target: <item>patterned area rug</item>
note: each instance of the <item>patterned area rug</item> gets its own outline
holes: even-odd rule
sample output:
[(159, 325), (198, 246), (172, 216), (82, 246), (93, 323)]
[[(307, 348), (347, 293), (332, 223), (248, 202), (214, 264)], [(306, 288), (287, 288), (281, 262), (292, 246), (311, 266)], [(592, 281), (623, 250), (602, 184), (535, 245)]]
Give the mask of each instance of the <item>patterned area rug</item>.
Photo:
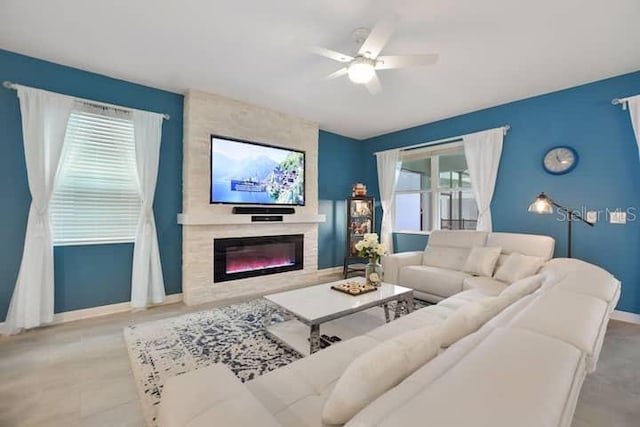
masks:
[[(217, 363), (225, 363), (240, 380), (244, 382), (264, 373), (288, 364), (300, 358), (299, 354), (277, 343), (264, 333), (263, 316), (266, 311), (267, 303), (263, 300), (255, 300), (247, 303), (232, 305), (177, 317), (144, 323), (125, 328), (124, 334), (147, 425), (156, 425), (157, 406), (160, 401), (163, 385), (167, 378)], [(276, 311), (271, 321), (283, 321), (288, 317), (285, 313)]]
[[(227, 306), (171, 318), (148, 322), (124, 328), (124, 336), (147, 425), (155, 426), (158, 406), (165, 381), (170, 377), (218, 363), (225, 363), (243, 383), (257, 376), (288, 364), (300, 358), (298, 353), (276, 342), (264, 332), (263, 317), (267, 310), (268, 304), (265, 300), (259, 299), (245, 303)], [(292, 318), (289, 314), (280, 310), (274, 310), (271, 322), (281, 322)], [(416, 300), (416, 309), (423, 307), (426, 303)]]

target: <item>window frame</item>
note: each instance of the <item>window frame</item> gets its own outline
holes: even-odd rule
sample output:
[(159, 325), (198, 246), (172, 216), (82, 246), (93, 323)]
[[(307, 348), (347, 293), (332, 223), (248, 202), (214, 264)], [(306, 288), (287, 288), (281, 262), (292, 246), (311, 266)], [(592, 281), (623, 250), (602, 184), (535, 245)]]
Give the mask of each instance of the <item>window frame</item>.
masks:
[(428, 230), (423, 229), (424, 225), (423, 214), (421, 210), (421, 217), (420, 224), (421, 230), (407, 230), (395, 229), (396, 217), (392, 218), (394, 226), (393, 233), (406, 234), (429, 235), (432, 231), (441, 229), (441, 207), (439, 196), (442, 192), (471, 194), (475, 201), (475, 197), (472, 186), (468, 188), (457, 185), (452, 187), (442, 187), (440, 184), (440, 156), (460, 153), (464, 154), (464, 145), (462, 140), (454, 142), (424, 147), (400, 152), (400, 162), (412, 159), (422, 159), (431, 158), (430, 188), (417, 190), (397, 190), (394, 194), (394, 205), (396, 201), (397, 194), (420, 194), (422, 207), (424, 204), (423, 197), (429, 197), (431, 210), (430, 214), (431, 228)]

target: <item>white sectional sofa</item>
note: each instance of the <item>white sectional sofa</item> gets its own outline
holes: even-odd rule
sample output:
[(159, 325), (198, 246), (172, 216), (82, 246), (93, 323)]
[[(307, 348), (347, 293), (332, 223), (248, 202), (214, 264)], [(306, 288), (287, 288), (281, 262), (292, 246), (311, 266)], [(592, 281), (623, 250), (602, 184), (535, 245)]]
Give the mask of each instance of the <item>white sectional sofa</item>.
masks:
[[(421, 426), (562, 427), (570, 425), (581, 386), (586, 375), (595, 369), (610, 315), (620, 295), (620, 282), (602, 268), (574, 259), (554, 259), (547, 262), (531, 281), (535, 286), (513, 296), (500, 312), (473, 331), (447, 348), (368, 404), (345, 423), (348, 427), (383, 426)], [(425, 326), (440, 328), (471, 305), (490, 299), (500, 292), (495, 288), (480, 287), (461, 291), (437, 304), (416, 311), (375, 329), (364, 335), (342, 342), (243, 384), (224, 365), (215, 365), (169, 379), (165, 385), (159, 412), (160, 427), (195, 426), (254, 426), (323, 427), (323, 407), (338, 381), (355, 359), (385, 342), (413, 330), (423, 330)], [(504, 285), (507, 290), (493, 300), (505, 300), (507, 292), (519, 286)], [(384, 370), (388, 360), (382, 360), (373, 371)]]
[(468, 231), (433, 231), (429, 237), (425, 251), (405, 252), (383, 257), (384, 282), (396, 284), (414, 289), (416, 297), (431, 302), (436, 302), (465, 290), (475, 288), (487, 290), (491, 293), (498, 293), (509, 284), (494, 278), (473, 275), (463, 270), (470, 252), (474, 246), (487, 247), (500, 247), (502, 253), (499, 258), (495, 270), (499, 268), (510, 254), (515, 253), (539, 258), (544, 262), (552, 258), (555, 242), (551, 237), (536, 235), (511, 233)]

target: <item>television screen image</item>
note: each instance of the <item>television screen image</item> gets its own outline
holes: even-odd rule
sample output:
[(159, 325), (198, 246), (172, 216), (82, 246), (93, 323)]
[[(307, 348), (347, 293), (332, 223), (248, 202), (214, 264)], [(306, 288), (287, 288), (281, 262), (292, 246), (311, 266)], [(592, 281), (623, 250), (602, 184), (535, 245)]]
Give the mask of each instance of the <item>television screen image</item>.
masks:
[(211, 203), (242, 204), (295, 205), (301, 206), (305, 204), (305, 192), (304, 173), (305, 161), (304, 152), (212, 135), (211, 140)]

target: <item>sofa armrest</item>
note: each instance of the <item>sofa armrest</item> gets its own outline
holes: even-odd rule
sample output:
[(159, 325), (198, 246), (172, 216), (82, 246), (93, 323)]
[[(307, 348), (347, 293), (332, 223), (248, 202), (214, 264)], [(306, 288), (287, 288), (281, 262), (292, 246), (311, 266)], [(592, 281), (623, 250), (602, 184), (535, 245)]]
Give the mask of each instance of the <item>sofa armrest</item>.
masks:
[(392, 284), (398, 284), (400, 269), (406, 266), (413, 265), (421, 265), (422, 261), (423, 251), (415, 251), (411, 252), (403, 252), (385, 256), (381, 259), (383, 268), (384, 282)]
[(211, 366), (173, 377), (169, 378), (164, 385), (158, 415), (158, 426), (163, 427), (206, 426), (215, 424), (233, 427), (254, 427), (258, 421), (260, 426), (277, 427), (282, 427), (255, 397), (224, 364), (216, 364)]

